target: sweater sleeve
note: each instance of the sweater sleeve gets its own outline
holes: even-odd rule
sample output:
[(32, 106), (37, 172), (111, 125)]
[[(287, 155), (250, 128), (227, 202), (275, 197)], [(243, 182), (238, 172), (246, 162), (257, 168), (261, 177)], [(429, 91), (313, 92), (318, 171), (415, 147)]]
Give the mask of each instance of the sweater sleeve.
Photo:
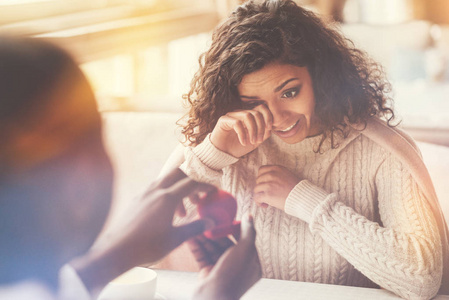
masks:
[(203, 142), (195, 147), (190, 147), (186, 148), (184, 153), (185, 157), (185, 162), (180, 167), (187, 175), (195, 180), (209, 183), (220, 186), (220, 181), (223, 174), (222, 169), (238, 161), (238, 159), (216, 148), (210, 140), (210, 133), (204, 140)]
[(307, 180), (303, 180), (297, 184), (287, 197), (285, 205), (284, 210), (287, 214), (294, 216), (310, 224), (313, 212), (317, 206), (327, 198), (332, 196), (322, 189), (316, 186)]
[(428, 299), (436, 295), (440, 286), (442, 274), (442, 246), (435, 219), (427, 202), (414, 179), (405, 167), (396, 159), (389, 155), (376, 172), (375, 181), (381, 224), (369, 220), (341, 202), (336, 193), (329, 193), (307, 181), (303, 181), (295, 187), (288, 197), (285, 208), (285, 212), (307, 221), (312, 232), (318, 234), (357, 269), (380, 286), (408, 299)]

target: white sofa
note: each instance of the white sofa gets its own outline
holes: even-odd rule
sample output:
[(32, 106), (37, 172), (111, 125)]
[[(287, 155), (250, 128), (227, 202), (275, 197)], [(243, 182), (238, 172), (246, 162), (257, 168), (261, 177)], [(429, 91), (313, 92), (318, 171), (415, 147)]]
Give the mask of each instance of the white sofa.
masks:
[(183, 115), (179, 113), (151, 112), (107, 112), (102, 114), (103, 118), (104, 134), (104, 138), (108, 153), (113, 163), (115, 171), (114, 200), (117, 205), (126, 205), (127, 200), (131, 199), (137, 195), (153, 181), (156, 179), (163, 165), (173, 150), (179, 143), (180, 132), (177, 129), (176, 122)]

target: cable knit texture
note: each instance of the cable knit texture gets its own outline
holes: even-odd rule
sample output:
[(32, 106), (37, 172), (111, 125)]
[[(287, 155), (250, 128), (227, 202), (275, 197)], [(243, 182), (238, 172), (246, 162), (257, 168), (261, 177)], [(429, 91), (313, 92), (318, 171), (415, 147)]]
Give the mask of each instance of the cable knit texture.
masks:
[(311, 221), (311, 217), (314, 210), (328, 195), (324, 190), (314, 185), (307, 180), (302, 180), (290, 193), (285, 204), (284, 210), (287, 214), (295, 216), (309, 223)]
[[(185, 156), (186, 160), (181, 167), (187, 174), (197, 180), (216, 184), (236, 196), (238, 203), (238, 218), (247, 213), (253, 214), (257, 233), (256, 245), (261, 262), (264, 277), (270, 278), (366, 287), (380, 286), (408, 299), (429, 299), (438, 292), (442, 271), (442, 253), (440, 237), (433, 215), (417, 184), (403, 164), (383, 148), (361, 133), (353, 131), (346, 139), (340, 141), (340, 147), (332, 150), (328, 142), (324, 143), (321, 154), (316, 152), (321, 136), (312, 137), (293, 145), (285, 143), (274, 135), (255, 150), (239, 159), (231, 158), (214, 147), (208, 137), (200, 146), (186, 149)], [(262, 208), (256, 205), (252, 197), (259, 167), (266, 164), (284, 166), (303, 179), (290, 193), (285, 203), (285, 212), (272, 207)]]

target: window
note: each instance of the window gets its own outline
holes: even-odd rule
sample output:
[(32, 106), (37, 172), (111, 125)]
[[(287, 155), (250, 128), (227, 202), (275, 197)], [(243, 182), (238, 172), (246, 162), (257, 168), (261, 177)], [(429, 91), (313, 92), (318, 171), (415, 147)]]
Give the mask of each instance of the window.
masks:
[(206, 47), (210, 32), (218, 23), (222, 17), (232, 5), (226, 0), (193, 0), (189, 1), (177, 0), (89, 0), (0, 0), (0, 31), (43, 38), (57, 42), (74, 54), (87, 74), (98, 95), (100, 110), (134, 110), (162, 108), (153, 98), (174, 99), (170, 101), (164, 101), (164, 109), (172, 109), (168, 103), (179, 106), (182, 93), (188, 92), (188, 84), (196, 68), (198, 56)]

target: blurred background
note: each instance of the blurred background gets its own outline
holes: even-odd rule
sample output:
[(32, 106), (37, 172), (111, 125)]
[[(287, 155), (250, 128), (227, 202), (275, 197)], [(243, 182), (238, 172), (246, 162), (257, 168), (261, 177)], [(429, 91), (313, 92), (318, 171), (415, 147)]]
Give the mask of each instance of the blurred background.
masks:
[[(103, 118), (105, 142), (115, 170), (114, 201), (117, 212), (156, 178), (173, 149), (179, 149), (180, 134), (176, 123), (186, 111), (181, 95), (188, 92), (190, 81), (198, 66), (198, 56), (208, 48), (212, 30), (242, 1), (236, 0), (9, 0), (0, 0), (0, 32), (49, 39), (59, 44), (74, 54), (88, 77), (97, 95), (99, 109)], [(300, 4), (315, 12), (338, 28), (360, 48), (366, 51), (383, 66), (392, 84), (397, 116), (402, 120), (401, 126), (418, 141), (438, 194), (445, 213), (449, 219), (449, 187), (446, 180), (449, 168), (449, 75), (449, 0), (296, 0)]]
[[(242, 1), (233, 0), (64, 0), (0, 0), (0, 32), (4, 32), (41, 37), (56, 41), (75, 54), (96, 90), (100, 111), (183, 111), (181, 96), (189, 90), (189, 83), (198, 65), (198, 57), (208, 46), (211, 30)], [(393, 83), (397, 109), (404, 120), (404, 125), (425, 137), (427, 133), (423, 129), (432, 129), (433, 142), (449, 145), (449, 98), (449, 0), (296, 0), (301, 4), (333, 22), (360, 47), (367, 51), (384, 66), (389, 78)]]

